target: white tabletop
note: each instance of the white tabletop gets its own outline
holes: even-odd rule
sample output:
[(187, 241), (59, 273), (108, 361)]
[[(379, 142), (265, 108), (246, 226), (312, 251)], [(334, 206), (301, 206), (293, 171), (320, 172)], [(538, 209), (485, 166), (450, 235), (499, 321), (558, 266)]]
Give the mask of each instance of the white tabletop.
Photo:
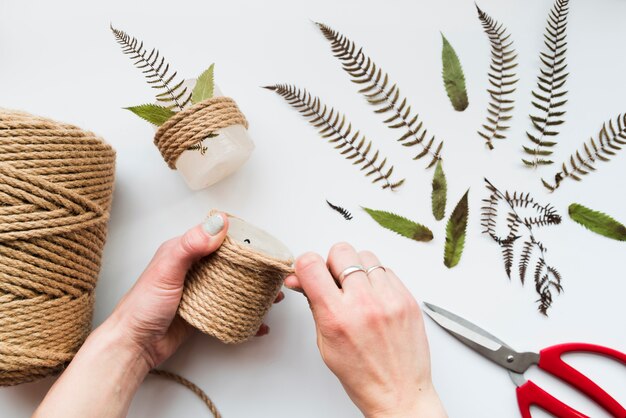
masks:
[[(488, 153), (476, 131), (485, 118), (489, 45), (471, 0), (357, 1), (208, 1), (92, 2), (59, 0), (0, 2), (0, 104), (76, 124), (104, 136), (118, 151), (115, 195), (106, 250), (97, 291), (95, 324), (100, 324), (139, 275), (160, 243), (202, 220), (208, 209), (219, 208), (244, 218), (278, 236), (297, 254), (310, 250), (325, 254), (333, 242), (347, 240), (359, 249), (371, 249), (400, 275), (417, 299), (435, 303), (477, 322), (520, 350), (534, 350), (565, 341), (595, 342), (626, 351), (624, 244), (588, 232), (567, 218), (567, 205), (576, 201), (626, 221), (624, 185), (626, 155), (620, 155), (579, 184), (567, 182), (552, 196), (543, 190), (538, 178), (553, 174), (553, 167), (537, 172), (521, 167), (521, 149), (529, 123), (530, 91), (534, 87), (543, 29), (551, 1), (482, 0), (479, 6), (509, 27), (519, 55), (517, 102), (509, 138)], [(302, 295), (287, 292), (287, 298), (269, 314), (270, 335), (240, 346), (226, 346), (206, 336), (196, 335), (165, 365), (205, 388), (226, 417), (356, 417), (360, 416), (318, 354), (311, 315)], [(176, 172), (168, 169), (152, 143), (153, 127), (121, 108), (152, 101), (152, 92), (115, 42), (108, 28), (111, 22), (160, 50), (181, 75), (193, 78), (215, 61), (217, 81), (224, 93), (235, 98), (250, 121), (250, 133), (258, 146), (249, 162), (232, 176), (206, 191), (190, 192)], [(430, 211), (431, 171), (424, 171), (424, 162), (411, 162), (411, 153), (394, 143), (395, 133), (386, 128), (356, 92), (311, 20), (326, 22), (355, 39), (397, 81), (432, 132), (444, 139), (450, 208), (470, 186), (470, 220), (465, 252), (459, 265), (450, 271), (442, 264), (445, 222), (435, 222)], [(601, 0), (592, 2), (572, 1), (569, 28), (569, 102), (555, 157), (559, 161), (599, 130), (602, 123), (624, 111), (626, 59), (624, 53), (626, 3), (619, 0)], [(537, 232), (549, 250), (550, 261), (562, 272), (565, 292), (556, 298), (548, 320), (536, 312), (534, 285), (506, 279), (497, 245), (480, 232), (479, 201), (487, 195), (482, 181), (485, 176), (502, 189), (529, 191), (540, 201), (553, 203), (564, 218), (563, 224)], [(517, 417), (514, 387), (505, 372), (470, 351), (427, 320), (435, 383), (451, 417)], [(341, 110), (392, 160), (407, 182), (396, 194), (371, 185), (275, 94), (258, 87), (278, 82), (292, 82), (307, 88)], [(132, 405), (130, 417), (207, 416), (207, 410), (191, 393), (170, 383), (148, 377)], [(467, 80), (470, 106), (463, 114), (453, 111), (441, 84), (441, 30), (460, 55)], [(380, 228), (359, 209), (360, 205), (394, 211), (430, 226), (436, 238), (431, 243), (416, 243)], [(578, 354), (567, 358), (621, 401), (626, 402), (626, 369), (609, 360)], [(52, 382), (48, 380), (0, 390), (1, 416), (8, 418), (24, 417), (32, 412)], [(553, 394), (594, 416), (604, 416), (590, 401), (558, 382), (535, 370), (528, 374)], [(326, 207), (325, 198), (354, 211), (355, 219), (348, 223)]]

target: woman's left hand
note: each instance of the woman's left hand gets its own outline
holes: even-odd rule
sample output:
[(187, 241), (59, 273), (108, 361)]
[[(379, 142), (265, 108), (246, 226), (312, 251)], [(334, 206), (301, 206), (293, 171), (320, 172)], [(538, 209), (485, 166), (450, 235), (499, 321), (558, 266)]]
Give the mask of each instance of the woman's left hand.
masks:
[[(217, 250), (224, 240), (228, 229), (228, 218), (221, 214), (214, 214), (203, 223), (187, 231), (184, 235), (167, 241), (160, 246), (149, 265), (130, 291), (121, 300), (108, 320), (117, 322), (117, 326), (127, 334), (128, 340), (136, 344), (138, 349), (145, 354), (150, 367), (155, 367), (172, 355), (194, 329), (176, 314), (182, 295), (186, 273), (193, 263)], [(263, 323), (256, 336), (266, 335), (269, 331), (269, 327)], [(285, 295), (281, 292), (275, 302), (281, 301)]]

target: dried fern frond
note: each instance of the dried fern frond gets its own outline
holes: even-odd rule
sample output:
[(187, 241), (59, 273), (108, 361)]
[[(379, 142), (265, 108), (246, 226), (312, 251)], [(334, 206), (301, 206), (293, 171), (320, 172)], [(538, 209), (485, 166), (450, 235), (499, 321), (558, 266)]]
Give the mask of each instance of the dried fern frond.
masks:
[(359, 166), (360, 170), (364, 172), (366, 177), (374, 176), (373, 183), (381, 182), (382, 188), (393, 190), (402, 185), (406, 180), (392, 181), (393, 166), (387, 164), (387, 158), (381, 158), (379, 151), (372, 150), (372, 143), (368, 140), (358, 131), (353, 131), (352, 124), (347, 121), (345, 116), (334, 109), (323, 104), (319, 98), (312, 95), (305, 89), (301, 89), (292, 85), (278, 84), (265, 87), (281, 96), (293, 107), (297, 110), (318, 130), (320, 135), (334, 145), (346, 159), (352, 161), (353, 165)]
[[(191, 145), (188, 149), (189, 150), (196, 151), (200, 152), (201, 155), (205, 155), (205, 154), (208, 149), (208, 147), (203, 145), (203, 141), (200, 141), (195, 144)], [(217, 134), (210, 134), (206, 136), (205, 140), (217, 137), (219, 135)]]
[(332, 204), (332, 203), (327, 200), (326, 201), (326, 202), (330, 208), (341, 215), (344, 219), (348, 220), (352, 220), (353, 218), (352, 214), (349, 211), (342, 207), (337, 205)]
[(516, 61), (517, 54), (512, 46), (513, 42), (506, 28), (483, 11), (476, 5), (479, 19), (490, 41), (492, 58), (488, 75), (490, 86), (487, 91), (491, 99), (488, 104), (486, 121), (477, 133), (484, 138), (489, 149), (493, 149), (493, 139), (506, 139), (505, 131), (509, 129), (508, 121), (512, 118), (510, 114), (514, 107), (514, 100), (510, 97), (516, 89), (514, 86), (518, 81), (513, 70), (518, 65)]
[(542, 65), (537, 80), (537, 87), (532, 93), (533, 97), (532, 104), (539, 112), (530, 116), (533, 127), (532, 133), (527, 131), (527, 137), (532, 142), (532, 146), (523, 146), (523, 150), (527, 154), (529, 159), (522, 159), (525, 165), (531, 167), (550, 164), (554, 162), (547, 158), (554, 152), (550, 149), (556, 145), (554, 138), (559, 134), (557, 127), (564, 122), (563, 117), (565, 112), (562, 108), (568, 100), (564, 98), (567, 92), (564, 88), (568, 77), (566, 58), (567, 45), (566, 38), (567, 19), (569, 10), (569, 0), (556, 0), (550, 12), (544, 36), (544, 42), (546, 49), (539, 54)]
[(156, 96), (157, 100), (166, 104), (167, 108), (172, 109), (181, 110), (190, 102), (192, 93), (185, 87), (183, 87), (184, 80), (175, 81), (177, 72), (170, 69), (170, 65), (166, 62), (164, 57), (160, 55), (159, 51), (153, 48), (149, 52), (144, 46), (143, 42), (121, 30), (114, 28), (111, 24), (110, 28), (117, 41), (120, 45), (124, 54), (129, 55), (135, 67), (141, 70), (147, 81), (151, 87), (160, 91)]
[(597, 140), (592, 137), (588, 143), (583, 143), (583, 148), (571, 155), (568, 161), (562, 163), (561, 170), (554, 175), (554, 183), (551, 184), (542, 179), (542, 183), (548, 190), (553, 191), (558, 188), (563, 180), (570, 178), (577, 181), (581, 181), (582, 177), (596, 170), (595, 165), (598, 160), (608, 162), (626, 143), (626, 114), (616, 117), (617, 130), (612, 120), (604, 123), (598, 135)]
[(208, 149), (208, 147), (203, 146), (201, 142), (195, 143), (197, 144), (192, 145), (188, 148), (187, 149), (191, 151), (199, 151), (201, 155), (205, 155), (205, 154)]
[(353, 82), (362, 86), (359, 92), (364, 96), (368, 103), (375, 107), (374, 112), (388, 117), (383, 122), (390, 128), (404, 130), (403, 134), (399, 137), (398, 142), (407, 147), (419, 146), (422, 150), (413, 157), (415, 161), (427, 155), (431, 158), (427, 168), (433, 167), (440, 160), (443, 142), (430, 135), (420, 119), (418, 114), (412, 111), (406, 97), (401, 96), (399, 88), (396, 84), (391, 82), (388, 75), (363, 52), (362, 48), (358, 48), (353, 41), (322, 23), (316, 23), (325, 37), (331, 44), (332, 53), (342, 62), (342, 67), (350, 76)]
[[(547, 250), (534, 236), (534, 228), (550, 225), (558, 225), (561, 221), (561, 217), (551, 205), (542, 205), (535, 201), (529, 194), (501, 192), (485, 178), (486, 187), (489, 192), (489, 197), (483, 200), (484, 204), (481, 210), (481, 223), (484, 233), (488, 234), (502, 249), (502, 255), (505, 271), (510, 279), (515, 257), (517, 241), (523, 241), (518, 267), (520, 281), (524, 284), (533, 256), (537, 259), (534, 266), (535, 289), (539, 296), (539, 311), (545, 316), (552, 303), (552, 291), (561, 292), (563, 288), (561, 284), (562, 278), (558, 271), (553, 267), (547, 264), (545, 257)], [(507, 206), (506, 223), (507, 234), (503, 237), (498, 235), (497, 230), (499, 207), (502, 203)], [(525, 216), (520, 215), (520, 210), (531, 210), (535, 212), (534, 216)], [(525, 233), (519, 229), (526, 229)]]

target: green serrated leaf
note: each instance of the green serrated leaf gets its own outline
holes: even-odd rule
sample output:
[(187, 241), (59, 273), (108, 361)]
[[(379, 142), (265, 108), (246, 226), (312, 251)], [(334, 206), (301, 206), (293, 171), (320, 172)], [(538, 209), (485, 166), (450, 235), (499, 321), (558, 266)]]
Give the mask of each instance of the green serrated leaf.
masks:
[(443, 42), (442, 57), (443, 71), (442, 71), (444, 86), (451, 103), (455, 110), (462, 111), (466, 109), (469, 103), (466, 89), (465, 80), (461, 64), (455, 51), (443, 34), (441, 34)]
[(568, 210), (571, 219), (592, 231), (596, 233), (615, 240), (626, 241), (626, 227), (608, 215), (588, 208), (579, 204), (574, 203), (569, 206)]
[(446, 239), (444, 251), (444, 263), (449, 269), (455, 266), (459, 263), (464, 247), (466, 232), (468, 217), (468, 198), (469, 188), (456, 206), (451, 215), (448, 221), (446, 229)]
[(192, 92), (191, 101), (195, 104), (207, 99), (213, 97), (214, 91), (214, 64), (210, 64), (212, 65), (199, 76)]
[(430, 241), (434, 238), (431, 230), (423, 225), (414, 222), (406, 218), (389, 212), (370, 209), (363, 207), (364, 210), (379, 224), (383, 227), (395, 232), (398, 234), (416, 241), (421, 241), (425, 242)]
[(447, 183), (445, 175), (443, 171), (441, 159), (439, 160), (436, 166), (432, 182), (432, 192), (431, 196), (433, 217), (434, 216), (436, 220), (442, 220), (445, 215), (445, 211), (447, 195)]
[(129, 110), (145, 120), (155, 125), (159, 126), (166, 122), (167, 120), (175, 114), (175, 112), (165, 107), (153, 104), (143, 104), (143, 105), (128, 107), (124, 109)]

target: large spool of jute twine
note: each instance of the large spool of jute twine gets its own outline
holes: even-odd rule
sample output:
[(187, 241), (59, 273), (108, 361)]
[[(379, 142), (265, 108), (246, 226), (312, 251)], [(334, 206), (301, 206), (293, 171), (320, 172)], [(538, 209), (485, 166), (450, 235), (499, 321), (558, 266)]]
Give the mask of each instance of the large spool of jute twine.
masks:
[(96, 135), (74, 126), (20, 112), (0, 109), (0, 385), (4, 386), (24, 383), (58, 373), (73, 357), (90, 332), (95, 290), (106, 234), (114, 182), (115, 151)]
[(185, 286), (178, 313), (184, 320), (202, 332), (213, 336), (226, 343), (241, 343), (255, 335), (262, 323), (263, 319), (271, 307), (287, 275), (293, 273), (293, 260), (275, 258), (227, 236), (224, 242), (217, 251), (194, 264), (186, 276)]

